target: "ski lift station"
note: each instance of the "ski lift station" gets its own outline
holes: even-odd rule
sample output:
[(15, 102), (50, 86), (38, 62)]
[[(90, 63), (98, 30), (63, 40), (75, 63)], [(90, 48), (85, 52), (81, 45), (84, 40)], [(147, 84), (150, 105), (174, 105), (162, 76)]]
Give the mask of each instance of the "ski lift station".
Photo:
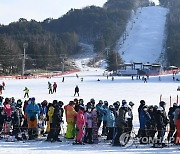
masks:
[(162, 70), (162, 66), (159, 64), (144, 64), (140, 62), (132, 62), (134, 63), (129, 63), (121, 64), (120, 69), (117, 70), (117, 75), (124, 76), (139, 75), (159, 75)]

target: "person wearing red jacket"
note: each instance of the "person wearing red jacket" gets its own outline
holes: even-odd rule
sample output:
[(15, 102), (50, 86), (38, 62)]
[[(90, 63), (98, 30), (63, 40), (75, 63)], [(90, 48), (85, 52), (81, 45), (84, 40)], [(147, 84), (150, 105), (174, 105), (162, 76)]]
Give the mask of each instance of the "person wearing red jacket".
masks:
[(83, 144), (82, 140), (84, 136), (85, 132), (85, 123), (84, 110), (84, 106), (80, 105), (79, 108), (79, 110), (77, 114), (77, 118), (76, 125), (78, 132), (77, 136), (76, 137), (76, 142), (75, 140), (74, 144)]
[(55, 83), (54, 81), (53, 88), (53, 93), (56, 93), (57, 85), (56, 81)]

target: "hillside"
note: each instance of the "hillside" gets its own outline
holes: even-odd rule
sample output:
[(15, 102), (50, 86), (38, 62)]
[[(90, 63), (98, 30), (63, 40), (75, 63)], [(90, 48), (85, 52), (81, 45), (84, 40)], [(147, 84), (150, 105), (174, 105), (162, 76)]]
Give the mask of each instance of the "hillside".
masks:
[(166, 23), (166, 18), (168, 11), (168, 9), (158, 6), (151, 6), (147, 7), (139, 8), (136, 13), (134, 13), (132, 18), (129, 22), (125, 33), (124, 34), (124, 39), (120, 37), (119, 43), (118, 41), (117, 48), (118, 50), (122, 56), (123, 60), (128, 63), (131, 62), (155, 63), (160, 63), (164, 60), (163, 57), (164, 53), (165, 55), (164, 47), (166, 35), (165, 33)]

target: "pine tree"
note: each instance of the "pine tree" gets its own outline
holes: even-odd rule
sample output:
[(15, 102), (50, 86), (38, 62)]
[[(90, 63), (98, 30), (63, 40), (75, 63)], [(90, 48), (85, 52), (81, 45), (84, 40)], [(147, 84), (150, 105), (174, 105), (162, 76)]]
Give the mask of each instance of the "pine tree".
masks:
[(121, 63), (122, 65), (123, 62), (121, 58), (119, 53), (114, 51), (112, 53), (111, 51), (108, 55), (106, 60), (107, 64), (107, 70), (109, 71), (113, 71), (114, 72), (118, 70)]

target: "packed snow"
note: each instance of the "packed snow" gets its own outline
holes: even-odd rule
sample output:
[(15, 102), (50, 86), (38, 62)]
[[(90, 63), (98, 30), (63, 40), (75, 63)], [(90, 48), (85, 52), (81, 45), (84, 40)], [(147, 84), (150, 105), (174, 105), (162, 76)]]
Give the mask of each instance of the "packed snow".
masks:
[[(133, 101), (135, 104), (133, 111), (134, 113), (134, 129), (137, 130), (139, 126), (137, 109), (139, 105), (139, 100), (144, 99), (148, 105), (158, 105), (160, 99), (160, 95), (162, 95), (162, 99), (167, 102), (167, 111), (169, 106), (169, 97), (172, 96), (172, 101), (176, 101), (177, 95), (179, 95), (177, 88), (180, 84), (180, 82), (172, 80), (172, 75), (161, 76), (161, 81), (159, 81), (159, 77), (150, 77), (147, 84), (141, 80), (131, 79), (131, 77), (116, 77), (113, 82), (110, 77), (103, 76), (104, 70), (98, 69), (91, 69), (88, 71), (83, 71), (78, 73), (79, 78), (76, 77), (76, 73), (64, 76), (65, 78), (65, 82), (62, 82), (62, 77), (54, 77), (50, 79), (31, 79), (9, 80), (5, 80), (6, 86), (3, 92), (3, 97), (10, 97), (14, 96), (16, 100), (19, 98), (23, 100), (23, 90), (26, 85), (30, 90), (30, 97), (35, 97), (37, 103), (39, 103), (46, 99), (48, 102), (52, 102), (54, 99), (61, 100), (66, 104), (70, 101), (74, 99), (74, 89), (77, 84), (80, 89), (80, 96), (77, 98), (83, 98), (86, 104), (93, 97), (97, 103), (100, 99), (104, 101), (107, 100), (111, 104), (118, 100), (121, 101), (124, 99), (128, 101)], [(123, 152), (132, 153), (145, 153), (147, 152), (154, 153), (160, 150), (156, 149), (150, 149), (151, 145), (140, 145), (136, 148), (134, 145), (128, 148), (114, 147), (107, 143), (103, 140), (97, 145), (72, 145), (73, 140), (69, 141), (65, 140), (61, 143), (47, 143), (43, 141), (32, 142), (28, 142), (24, 143), (20, 142), (11, 143), (0, 141), (0, 154), (18, 154), (25, 153), (30, 154), (51, 153), (49, 152), (58, 153), (73, 153), (77, 151), (80, 153), (102, 153), (106, 152), (111, 153), (118, 153)], [(58, 86), (57, 93), (55, 94), (48, 94), (48, 81), (52, 82), (57, 82)], [(162, 153), (170, 153), (173, 151), (178, 151), (176, 146), (171, 147), (167, 147), (160, 151)], [(174, 77), (180, 79), (180, 73)], [(81, 81), (82, 76), (84, 80), (82, 83)], [(66, 128), (66, 124), (64, 124), (64, 128)], [(101, 81), (97, 81), (98, 78)]]
[[(107, 101), (112, 105), (116, 100), (121, 102), (124, 98), (127, 102), (131, 101), (135, 103), (135, 105), (133, 109), (134, 117), (133, 123), (136, 134), (139, 127), (138, 114), (137, 109), (139, 105), (139, 101), (143, 99), (145, 100), (147, 105), (158, 105), (161, 95), (163, 100), (167, 103), (166, 110), (167, 112), (170, 105), (170, 95), (171, 97), (172, 103), (177, 101), (177, 96), (180, 95), (177, 89), (180, 85), (180, 81), (173, 81), (173, 74), (150, 77), (146, 84), (141, 80), (137, 80), (135, 76), (133, 81), (130, 77), (115, 77), (113, 82), (110, 75), (108, 79), (105, 75), (103, 77), (104, 71), (103, 69), (90, 68), (83, 64), (88, 61), (88, 57), (82, 57), (75, 61), (81, 70), (80, 72), (67, 75), (64, 75), (65, 80), (63, 83), (62, 80), (63, 76), (49, 78), (39, 79), (4, 80), (6, 84), (5, 90), (3, 92), (3, 97), (15, 97), (16, 100), (20, 98), (20, 99), (24, 100), (23, 95), (24, 86), (30, 88), (30, 97), (36, 97), (36, 103), (40, 103), (44, 100), (51, 102), (55, 99), (63, 101), (65, 104), (77, 97), (74, 97), (74, 89), (77, 84), (80, 89), (80, 95), (78, 98), (84, 99), (85, 105), (91, 98), (95, 99), (96, 103), (100, 100)], [(159, 57), (163, 47), (164, 29), (166, 15), (168, 10), (159, 6), (157, 7), (152, 7), (142, 8), (141, 13), (138, 13), (138, 18), (131, 31), (129, 31), (129, 35), (125, 41), (120, 51), (124, 51), (123, 59), (128, 62), (130, 61), (155, 62)], [(0, 154), (44, 154), (55, 153), (53, 154), (64, 153), (100, 153), (133, 153), (137, 154), (148, 153), (168, 153), (179, 152), (179, 146), (169, 146), (162, 149), (156, 148), (150, 148), (152, 145), (132, 145), (129, 147), (112, 147), (109, 142), (106, 142), (100, 137), (100, 143), (91, 145), (72, 145), (73, 140), (65, 140), (64, 138), (62, 143), (52, 143), (41, 141), (31, 142), (33, 141), (21, 142), (13, 142), (15, 143), (0, 141)], [(58, 84), (57, 93), (53, 94), (48, 94), (48, 81), (52, 83), (55, 82)], [(83, 47), (91, 50), (91, 46), (82, 45)], [(175, 79), (180, 79), (180, 74), (176, 74)], [(79, 77), (77, 79), (76, 75), (77, 73)], [(66, 129), (66, 124), (64, 124), (64, 128)], [(84, 81), (81, 81), (82, 77)]]
[[(151, 7), (146, 7), (140, 8), (132, 15), (132, 19), (128, 22), (127, 28), (128, 28), (124, 34), (120, 39), (117, 45), (117, 49), (120, 53), (123, 59), (126, 63), (133, 62), (152, 63), (156, 63), (160, 61), (161, 54), (164, 54), (163, 51), (164, 40), (165, 36), (165, 32), (166, 16), (168, 12), (168, 9), (158, 6), (153, 6)], [(123, 44), (123, 36), (125, 40)]]

